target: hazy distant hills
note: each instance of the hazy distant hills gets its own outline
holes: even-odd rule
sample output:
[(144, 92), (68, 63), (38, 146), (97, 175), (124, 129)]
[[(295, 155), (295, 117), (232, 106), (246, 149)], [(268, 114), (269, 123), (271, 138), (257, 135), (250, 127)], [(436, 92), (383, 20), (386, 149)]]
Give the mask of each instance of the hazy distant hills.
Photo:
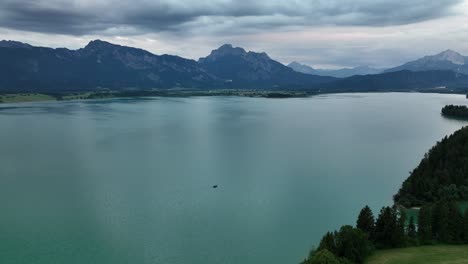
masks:
[(443, 52), (432, 56), (427, 56), (417, 60), (409, 62), (397, 67), (385, 70), (388, 72), (392, 72), (404, 70), (417, 71), (442, 70), (448, 70), (453, 71), (459, 73), (468, 74), (468, 58), (452, 50), (447, 50)]
[(323, 92), (386, 92), (391, 91), (395, 92), (400, 91), (404, 92), (409, 91), (439, 92), (443, 93), (454, 92), (461, 92), (466, 93), (468, 85), (468, 75), (461, 74), (446, 70), (420, 71), (414, 71), (404, 70), (402, 71), (390, 72), (373, 75), (358, 75), (342, 79), (326, 84), (321, 87)]
[(337, 70), (327, 69), (315, 69), (307, 65), (301, 64), (297, 62), (292, 62), (287, 66), (298, 72), (322, 76), (329, 76), (339, 78), (344, 78), (356, 75), (360, 75), (377, 74), (381, 73), (385, 70), (383, 69), (372, 68), (367, 66), (362, 66), (351, 68), (335, 69)]
[[(81, 91), (103, 89), (160, 89), (179, 88), (202, 89), (230, 89), (295, 90), (307, 90), (312, 92), (369, 91), (417, 91), (436, 90), (440, 92), (457, 92), (466, 91), (468, 86), (467, 69), (464, 56), (449, 50), (434, 56), (429, 56), (380, 73), (381, 70), (364, 67), (336, 70), (316, 70), (304, 65), (293, 63), (288, 67), (272, 59), (267, 54), (249, 51), (226, 44), (212, 51), (207, 57), (201, 58), (197, 61), (171, 55), (156, 55), (144, 50), (117, 45), (103, 41), (97, 40), (90, 42), (86, 47), (76, 50), (61, 48), (55, 49), (43, 47), (35, 47), (28, 44), (12, 41), (0, 41), (0, 92), (40, 91), (55, 92), (80, 90)], [(350, 77), (340, 78), (318, 75), (331, 75), (339, 77), (354, 75)]]
[(468, 58), (452, 50), (447, 50), (438, 54), (421, 58), (404, 64), (400, 66), (388, 69), (380, 69), (363, 66), (352, 68), (347, 68), (334, 70), (326, 69), (315, 69), (307, 65), (301, 64), (297, 62), (292, 62), (287, 66), (298, 72), (323, 76), (330, 76), (340, 78), (345, 78), (357, 75), (379, 74), (386, 72), (393, 72), (407, 70), (416, 72), (421, 71), (447, 70), (459, 73), (468, 74)]

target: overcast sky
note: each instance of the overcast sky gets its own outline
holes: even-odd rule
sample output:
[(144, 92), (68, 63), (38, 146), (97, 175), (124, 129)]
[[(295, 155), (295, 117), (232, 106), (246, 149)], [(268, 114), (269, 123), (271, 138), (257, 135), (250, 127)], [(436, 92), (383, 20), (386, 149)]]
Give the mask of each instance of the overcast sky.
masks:
[(205, 56), (213, 49), (225, 43), (229, 43), (254, 51), (265, 51), (273, 58), (284, 63), (298, 61), (315, 67), (328, 68), (349, 67), (363, 65), (378, 67), (394, 66), (423, 56), (437, 53), (447, 49), (454, 49), (468, 56), (468, 0), (256, 0), (128, 0), (0, 0), (0, 38), (26, 42), (35, 45), (76, 49), (84, 46), (91, 40), (97, 38), (120, 44), (142, 48), (157, 54), (173, 54), (193, 59)]

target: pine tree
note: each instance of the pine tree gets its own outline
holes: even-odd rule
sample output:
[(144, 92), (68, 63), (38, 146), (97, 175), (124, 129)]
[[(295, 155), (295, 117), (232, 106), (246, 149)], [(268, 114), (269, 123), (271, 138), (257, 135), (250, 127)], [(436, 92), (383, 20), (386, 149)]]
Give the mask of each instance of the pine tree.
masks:
[(396, 215), (393, 209), (389, 207), (383, 207), (381, 210), (379, 215), (376, 221), (374, 236), (375, 243), (376, 247), (381, 248), (385, 248), (394, 247), (398, 246), (398, 237)]
[(446, 201), (441, 201), (437, 203), (436, 203), (433, 209), (433, 232), (436, 239), (441, 242), (447, 243), (451, 241), (450, 235), (448, 230), (449, 214), (449, 209), (448, 202)]
[(447, 234), (448, 239), (446, 242), (450, 243), (457, 244), (462, 242), (463, 231), (462, 224), (463, 219), (458, 208), (458, 205), (454, 202), (450, 202), (448, 205), (448, 213)]
[(370, 239), (371, 237), (372, 239), (375, 226), (375, 221), (372, 210), (367, 206), (365, 206), (360, 212), (359, 216), (358, 217), (356, 227), (360, 229), (369, 235)]
[(414, 218), (412, 215), (409, 220), (408, 228), (407, 229), (407, 233), (408, 237), (412, 239), (416, 239), (417, 237), (416, 227), (415, 225)]
[(352, 263), (363, 263), (365, 258), (371, 253), (372, 249), (372, 244), (368, 239), (368, 235), (363, 231), (357, 228), (353, 228), (352, 226), (342, 226), (336, 236), (336, 240), (338, 247), (338, 252), (337, 256), (344, 258), (348, 260)]
[(430, 206), (424, 206), (419, 210), (418, 225), (418, 236), (420, 243), (424, 244), (428, 244), (432, 241), (433, 237), (432, 218), (432, 210)]
[(336, 233), (328, 232), (327, 232), (322, 239), (318, 248), (319, 252), (321, 250), (327, 250), (336, 255), (337, 253)]
[(395, 234), (396, 236), (394, 240), (394, 247), (400, 247), (405, 246), (407, 241), (406, 230), (406, 214), (404, 210), (401, 210), (393, 209), (396, 220), (397, 225), (396, 226), (396, 232)]
[[(308, 259), (303, 262), (303, 264), (320, 263), (329, 263), (327, 262), (317, 262), (319, 260), (318, 256), (320, 251), (323, 256), (319, 259), (333, 259), (329, 257), (330, 253), (340, 260), (340, 263), (363, 263), (364, 259), (373, 251), (373, 244), (370, 242), (366, 233), (360, 229), (349, 226), (342, 226), (339, 231), (331, 232), (327, 232), (320, 242), (320, 245), (317, 251), (311, 251)], [(321, 258), (325, 256), (328, 258)]]
[(468, 209), (466, 209), (464, 214), (463, 221), (463, 240), (465, 244), (468, 244)]

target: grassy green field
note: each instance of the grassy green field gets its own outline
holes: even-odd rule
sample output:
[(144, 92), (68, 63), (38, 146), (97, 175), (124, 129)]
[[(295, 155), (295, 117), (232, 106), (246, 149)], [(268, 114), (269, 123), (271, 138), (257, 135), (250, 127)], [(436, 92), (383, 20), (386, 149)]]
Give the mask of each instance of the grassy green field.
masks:
[(439, 264), (468, 264), (468, 245), (455, 246), (451, 245), (439, 245), (435, 246), (425, 246), (399, 249), (381, 250), (376, 251), (366, 262), (366, 264)]
[(0, 102), (5, 103), (30, 102), (43, 101), (57, 100), (53, 97), (48, 95), (36, 93), (22, 93), (20, 94), (8, 94), (0, 95)]

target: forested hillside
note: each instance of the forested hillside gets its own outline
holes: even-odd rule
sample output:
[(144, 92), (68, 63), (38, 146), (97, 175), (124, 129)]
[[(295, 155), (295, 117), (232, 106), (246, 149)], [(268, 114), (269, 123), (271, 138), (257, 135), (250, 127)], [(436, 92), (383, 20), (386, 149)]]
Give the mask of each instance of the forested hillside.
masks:
[(468, 127), (465, 127), (439, 142), (427, 153), (417, 168), (413, 171), (408, 179), (403, 184), (400, 190), (394, 197), (395, 202), (406, 207), (422, 205), (435, 202), (443, 199), (456, 200), (468, 200)]

